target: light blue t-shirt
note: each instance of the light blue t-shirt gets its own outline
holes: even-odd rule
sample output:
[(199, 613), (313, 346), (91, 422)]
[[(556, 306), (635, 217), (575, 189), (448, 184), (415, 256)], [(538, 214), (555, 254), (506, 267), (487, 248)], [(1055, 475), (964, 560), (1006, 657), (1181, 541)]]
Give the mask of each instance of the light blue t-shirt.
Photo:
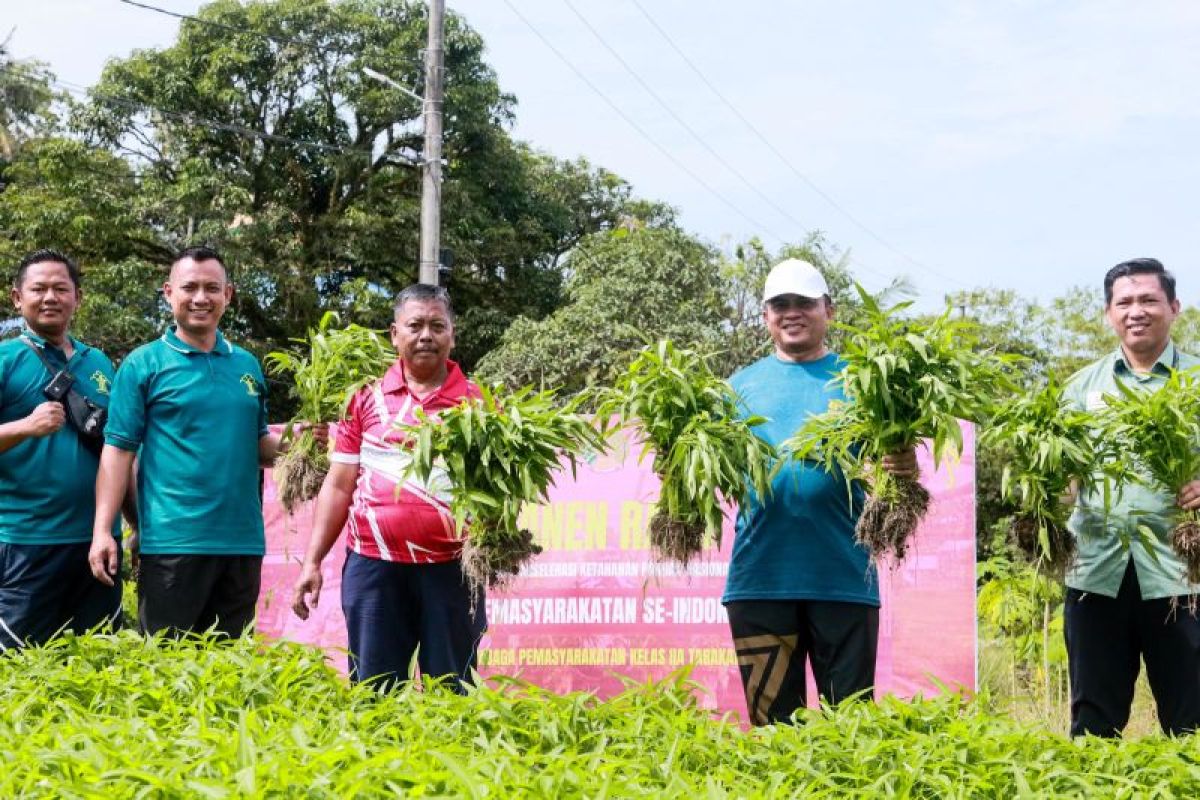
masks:
[[(772, 496), (764, 503), (752, 495), (740, 508), (727, 583), (722, 602), (745, 600), (820, 600), (879, 605), (878, 580), (866, 549), (854, 543), (854, 528), (865, 497), (860, 486), (853, 493), (853, 506), (841, 473), (828, 473), (818, 462), (789, 461), (775, 477)], [(839, 385), (830, 382), (845, 365), (834, 353), (812, 362), (786, 362), (772, 354), (739, 371), (729, 381), (741, 399), (747, 414), (766, 417), (768, 421), (755, 428), (755, 433), (774, 446), (779, 446), (801, 428), (808, 416), (824, 412), (831, 401), (845, 398)]]
[(259, 439), (267, 434), (266, 385), (257, 358), (241, 348), (229, 344), (219, 332), (214, 349), (206, 353), (185, 343), (171, 330), (158, 340), (132, 351), (119, 368), (113, 386), (105, 443), (138, 454), (138, 495), (142, 553), (161, 555), (263, 555), (265, 543), (260, 488)]

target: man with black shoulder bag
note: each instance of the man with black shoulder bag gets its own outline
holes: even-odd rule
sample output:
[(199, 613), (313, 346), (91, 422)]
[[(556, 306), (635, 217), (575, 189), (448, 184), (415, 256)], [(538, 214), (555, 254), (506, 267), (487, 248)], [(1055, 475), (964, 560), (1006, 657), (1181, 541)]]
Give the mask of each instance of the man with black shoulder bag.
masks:
[(120, 626), (121, 585), (107, 586), (93, 578), (87, 561), (95, 510), (95, 483), (114, 368), (105, 354), (69, 336), (69, 325), (82, 297), (79, 267), (67, 256), (54, 250), (39, 250), (23, 258), (16, 270), (10, 296), (25, 325), (19, 336), (0, 344), (0, 651), (44, 642), (66, 629), (80, 634), (101, 626)]

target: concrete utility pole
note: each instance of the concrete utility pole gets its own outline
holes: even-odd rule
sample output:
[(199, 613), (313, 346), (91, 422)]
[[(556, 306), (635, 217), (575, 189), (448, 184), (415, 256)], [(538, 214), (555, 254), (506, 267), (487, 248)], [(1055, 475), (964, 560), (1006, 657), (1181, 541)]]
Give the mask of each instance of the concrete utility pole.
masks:
[(439, 281), (441, 165), (442, 157), (444, 50), (443, 46), (444, 0), (430, 0), (428, 39), (426, 55), (426, 88), (424, 100), (424, 160), (421, 216), (419, 281), (424, 284), (437, 285)]

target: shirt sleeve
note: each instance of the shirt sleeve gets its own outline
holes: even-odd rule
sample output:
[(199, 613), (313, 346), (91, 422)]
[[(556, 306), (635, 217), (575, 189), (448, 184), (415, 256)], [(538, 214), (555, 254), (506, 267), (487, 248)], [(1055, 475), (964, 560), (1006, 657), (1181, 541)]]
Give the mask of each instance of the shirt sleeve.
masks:
[(148, 379), (147, 371), (141, 368), (140, 359), (135, 352), (125, 359), (116, 373), (113, 383), (108, 408), (108, 418), (105, 429), (105, 443), (123, 450), (136, 451), (140, 446), (144, 437)]
[(346, 418), (337, 423), (334, 450), (330, 457), (331, 463), (358, 464), (360, 460), (360, 453), (362, 441), (362, 424), (363, 404), (369, 390), (369, 386), (356, 393), (347, 406)]
[(10, 363), (7, 350), (0, 350), (0, 408), (3, 408), (4, 395), (10, 369)]
[(259, 395), (259, 416), (258, 420), (259, 436), (260, 439), (270, 433), (268, 419), (268, 396), (269, 388), (261, 367), (256, 358), (254, 361), (257, 375), (257, 379), (261, 388)]

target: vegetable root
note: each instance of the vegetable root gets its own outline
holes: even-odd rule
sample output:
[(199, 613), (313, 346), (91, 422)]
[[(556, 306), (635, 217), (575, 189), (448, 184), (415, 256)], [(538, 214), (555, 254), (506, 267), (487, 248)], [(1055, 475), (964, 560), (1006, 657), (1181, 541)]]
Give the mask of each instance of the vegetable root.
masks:
[(480, 596), (485, 588), (503, 588), (535, 556), (542, 552), (542, 547), (533, 542), (533, 534), (524, 528), (511, 533), (498, 528), (490, 530), (473, 527), (463, 546), (462, 559), (462, 568), (471, 590), (472, 596)]
[(856, 526), (856, 541), (870, 552), (873, 561), (878, 561), (890, 553), (897, 564), (906, 556), (908, 546), (920, 522), (927, 513), (930, 502), (930, 494), (917, 480), (896, 478), (892, 487), (892, 491), (871, 497), (867, 502)]
[(657, 512), (651, 521), (649, 531), (651, 547), (656, 561), (673, 561), (684, 567), (703, 551), (706, 527), (699, 523), (690, 523), (672, 518)]
[(1045, 540), (1041, 536), (1039, 523), (1036, 519), (1026, 516), (1017, 516), (1011, 521), (1010, 530), (1013, 539), (1023, 554), (1031, 561), (1044, 567), (1053, 575), (1060, 576), (1064, 574), (1074, 559), (1076, 552), (1074, 536), (1066, 528), (1048, 521), (1045, 528)]
[(1171, 536), (1171, 544), (1175, 552), (1184, 563), (1187, 581), (1192, 584), (1200, 583), (1200, 520), (1193, 518), (1182, 522), (1173, 529)]

